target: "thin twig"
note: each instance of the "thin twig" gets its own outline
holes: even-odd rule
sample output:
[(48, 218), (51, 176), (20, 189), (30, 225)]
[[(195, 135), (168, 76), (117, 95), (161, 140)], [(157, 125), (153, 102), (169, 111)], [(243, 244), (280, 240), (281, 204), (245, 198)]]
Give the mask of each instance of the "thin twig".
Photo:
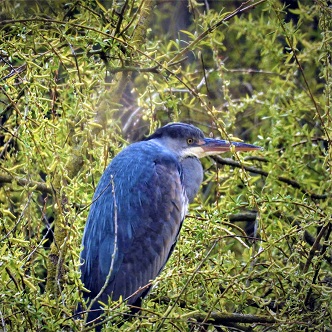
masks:
[(0, 309), (0, 313), (2, 328), (2, 332), (6, 332), (7, 331), (6, 326), (6, 324), (2, 313)]
[(217, 325), (228, 323), (238, 323), (251, 324), (255, 323), (268, 324), (272, 324), (277, 322), (276, 319), (270, 316), (263, 316), (246, 314), (230, 313), (218, 313), (212, 312), (206, 321), (206, 315), (198, 313), (194, 313), (190, 318), (200, 322), (204, 321)]
[(227, 69), (227, 72), (235, 73), (248, 74), (262, 74), (271, 75), (275, 76), (284, 77), (284, 76), (276, 72), (273, 72), (264, 70), (248, 68), (237, 68), (233, 69)]
[(327, 222), (321, 229), (315, 240), (315, 241), (310, 250), (308, 258), (304, 267), (303, 268), (302, 272), (303, 274), (307, 273), (314, 257), (315, 257), (316, 253), (319, 249), (320, 245), (320, 241), (326, 234), (330, 228), (330, 222)]
[[(268, 172), (256, 167), (252, 166), (243, 165), (239, 162), (229, 158), (223, 158), (219, 156), (212, 156), (211, 158), (215, 160), (218, 164), (232, 166), (232, 167), (244, 169), (245, 171), (250, 172), (261, 175), (265, 177), (266, 177), (270, 174)], [(293, 187), (294, 188), (299, 189), (302, 193), (307, 195), (313, 199), (322, 200), (324, 200), (331, 196), (331, 194), (318, 194), (310, 192), (304, 188), (303, 188), (301, 184), (294, 180), (282, 176), (278, 176), (277, 179), (281, 182), (285, 183)]]
[(285, 23), (283, 19), (281, 19), (279, 11), (275, 7), (275, 12), (280, 24), (281, 28), (282, 28), (289, 47), (290, 47), (292, 55), (298, 67), (305, 84), (306, 89), (309, 96), (313, 104), (316, 111), (316, 114), (320, 121), (322, 127), (327, 138), (330, 143), (331, 139), (329, 135), (329, 131), (327, 127), (325, 125), (324, 116), (321, 115), (319, 108), (319, 106), (312, 92), (304, 71), (303, 67), (297, 55), (297, 51), (293, 43), (293, 39), (288, 33), (285, 27)]
[(167, 311), (158, 327), (156, 328), (156, 332), (160, 331), (165, 321), (176, 305), (177, 301), (179, 300), (189, 284), (195, 277), (202, 266), (208, 258), (218, 242), (218, 240), (216, 240), (212, 245), (205, 256), (201, 261), (193, 273), (187, 280), (185, 284), (173, 304)]
[(160, 72), (158, 68), (160, 67), (158, 66), (157, 66), (146, 68), (137, 67), (131, 66), (120, 67), (110, 68), (108, 65), (107, 70), (108, 72), (114, 74), (114, 73), (123, 72), (139, 72), (137, 73), (145, 72), (158, 73)]
[(250, 5), (246, 7), (243, 7), (250, 1), (247, 1), (243, 3), (235, 10), (224, 18), (219, 21), (208, 29), (206, 30), (202, 33), (192, 42), (174, 57), (168, 62), (168, 66), (172, 65), (174, 62), (178, 61), (182, 57), (191, 49), (198, 43), (202, 40), (221, 25), (228, 21), (235, 16), (236, 16), (248, 10), (253, 8), (262, 3), (266, 2), (266, 0), (261, 0), (257, 2)]
[[(322, 261), (323, 260), (319, 260), (315, 268), (315, 272), (312, 281), (312, 285), (315, 284), (316, 284), (320, 269), (321, 269)], [(322, 257), (328, 258), (326, 254), (328, 247), (328, 245), (327, 244), (323, 244), (321, 247), (318, 243), (317, 249), (321, 248), (319, 255)], [(331, 234), (332, 230), (332, 225), (329, 221), (327, 229), (324, 230), (326, 231), (325, 238), (325, 242), (327, 243)], [(313, 289), (311, 286), (308, 291), (304, 302), (306, 306), (307, 305), (308, 305), (310, 300)]]

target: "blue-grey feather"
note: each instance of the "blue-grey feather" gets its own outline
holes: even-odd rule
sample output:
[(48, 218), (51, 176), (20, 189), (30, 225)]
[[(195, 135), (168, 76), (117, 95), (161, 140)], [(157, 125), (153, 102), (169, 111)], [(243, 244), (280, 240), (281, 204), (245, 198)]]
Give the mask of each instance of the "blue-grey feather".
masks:
[(197, 158), (193, 157), (190, 157), (186, 158), (181, 161), (183, 172), (183, 185), (186, 191), (187, 196), (190, 203), (194, 200), (195, 196), (196, 196), (203, 179), (203, 168), (200, 161)]
[[(115, 301), (121, 296), (125, 298), (132, 295), (139, 287), (143, 287), (152, 279), (158, 275), (166, 263), (175, 244), (184, 215), (187, 203), (182, 187), (182, 166), (172, 153), (151, 141), (145, 141), (130, 145), (115, 157), (104, 173), (97, 187), (90, 210), (83, 238), (83, 250), (81, 254), (82, 268), (82, 280), (90, 292), (85, 297), (92, 298), (97, 295), (104, 284), (110, 269), (115, 240), (115, 216), (117, 216), (117, 249), (110, 281), (104, 293), (99, 300), (107, 303), (109, 294)], [(141, 296), (139, 292), (127, 301), (132, 304)], [(116, 199), (117, 207), (115, 212), (114, 199)]]

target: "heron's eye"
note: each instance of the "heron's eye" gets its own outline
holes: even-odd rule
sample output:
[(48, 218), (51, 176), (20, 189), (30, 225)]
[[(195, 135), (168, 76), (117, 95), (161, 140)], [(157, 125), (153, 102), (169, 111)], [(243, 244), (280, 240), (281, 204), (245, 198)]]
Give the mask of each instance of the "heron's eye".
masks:
[(190, 138), (187, 139), (187, 144), (190, 145), (194, 143), (194, 139)]

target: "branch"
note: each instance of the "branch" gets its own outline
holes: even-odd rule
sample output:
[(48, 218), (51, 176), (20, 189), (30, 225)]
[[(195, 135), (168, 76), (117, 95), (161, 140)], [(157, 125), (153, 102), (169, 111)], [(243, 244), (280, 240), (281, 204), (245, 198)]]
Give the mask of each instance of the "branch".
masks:
[[(218, 164), (232, 166), (232, 167), (244, 169), (245, 171), (250, 172), (261, 175), (265, 177), (266, 177), (270, 174), (269, 173), (259, 168), (252, 166), (248, 166), (244, 165), (239, 162), (229, 158), (223, 158), (219, 156), (213, 156), (212, 159), (216, 161)], [(285, 183), (293, 187), (294, 188), (299, 189), (303, 194), (307, 195), (311, 198), (313, 199), (324, 200), (331, 196), (331, 194), (318, 194), (310, 192), (304, 188), (296, 181), (282, 176), (278, 176), (277, 179), (281, 182)]]
[(266, 2), (266, 0), (261, 0), (257, 2), (250, 5), (246, 7), (244, 7), (248, 1), (245, 2), (240, 5), (240, 7), (235, 10), (224, 18), (219, 21), (208, 29), (206, 30), (202, 33), (192, 42), (174, 57), (168, 62), (168, 66), (172, 65), (174, 62), (179, 61), (180, 58), (191, 49), (199, 42), (202, 40), (221, 25), (228, 21), (235, 16), (236, 16), (250, 9), (252, 9), (258, 5), (262, 3)]
[(275, 318), (269, 316), (251, 315), (247, 314), (229, 313), (217, 313), (213, 312), (208, 316), (204, 314), (198, 313), (193, 314), (190, 318), (195, 320), (198, 322), (202, 322), (209, 323), (215, 325), (220, 325), (230, 323), (236, 323), (251, 324), (255, 323), (266, 324), (273, 324), (277, 322)]
[[(314, 246), (315, 243), (315, 249), (320, 251), (324, 253), (324, 257), (327, 263), (332, 264), (332, 257), (329, 255), (327, 255), (323, 247), (310, 232), (305, 229), (304, 228), (303, 239), (308, 245)], [(231, 223), (240, 222), (253, 222), (256, 220), (257, 212), (251, 211), (247, 211), (238, 213), (227, 216)], [(300, 222), (296, 221), (294, 217), (290, 216), (286, 216), (285, 214), (280, 213), (280, 211), (277, 211), (272, 214), (279, 219), (283, 219), (287, 221), (291, 225), (295, 225), (303, 230)], [(193, 217), (196, 218), (198, 217)]]
[(218, 240), (212, 244), (212, 245), (205, 256), (200, 262), (194, 272), (187, 280), (185, 284), (177, 296), (177, 297), (174, 302), (169, 308), (166, 313), (163, 317), (161, 323), (156, 327), (155, 331), (158, 332), (161, 330), (163, 325), (165, 321), (168, 317), (185, 291), (186, 290), (189, 283), (192, 282), (203, 265), (209, 257), (212, 251), (213, 251), (217, 244)]
[[(327, 225), (326, 231), (324, 235), (324, 244), (321, 246), (320, 253), (321, 256), (326, 258), (327, 259), (330, 257), (326, 255), (327, 250), (329, 246), (328, 243), (332, 230), (332, 225), (330, 221)], [(318, 261), (315, 267), (314, 276), (312, 281), (312, 285), (317, 283), (317, 279), (319, 275), (319, 272), (322, 266), (322, 260), (318, 260)], [(308, 305), (314, 288), (310, 287), (306, 296), (305, 302), (303, 302), (307, 305)]]
[(316, 256), (319, 251), (319, 250), (321, 247), (320, 242), (327, 232), (330, 236), (331, 228), (331, 224), (328, 222), (321, 228), (311, 248), (306, 262), (302, 272), (303, 274), (307, 273), (314, 257)]
[(274, 9), (278, 20), (283, 31), (288, 45), (291, 50), (291, 53), (298, 67), (305, 84), (306, 90), (306, 92), (310, 98), (314, 106), (316, 113), (317, 116), (320, 121), (320, 123), (329, 142), (331, 142), (331, 138), (329, 134), (329, 131), (325, 124), (324, 118), (326, 114), (322, 115), (320, 112), (320, 107), (314, 96), (307, 79), (302, 65), (297, 54), (298, 52), (293, 42), (293, 36), (290, 36), (285, 26), (285, 21), (281, 18), (280, 13), (280, 12), (274, 5)]
[(158, 73), (160, 72), (158, 68), (160, 67), (158, 66), (156, 66), (147, 68), (143, 68), (131, 66), (120, 67), (112, 68), (111, 69), (108, 65), (107, 71), (110, 73), (127, 72), (136, 72), (140, 73), (145, 72)]
[(281, 74), (275, 72), (262, 70), (261, 69), (243, 68), (237, 68), (233, 69), (227, 69), (228, 72), (246, 74), (246, 75), (253, 74), (264, 74), (268, 75), (277, 76), (284, 78), (285, 77)]
[(52, 189), (48, 187), (45, 183), (38, 182), (25, 179), (12, 176), (8, 175), (0, 174), (0, 184), (9, 183), (15, 182), (21, 186), (26, 186), (32, 189), (34, 189), (47, 194), (51, 194), (53, 193)]

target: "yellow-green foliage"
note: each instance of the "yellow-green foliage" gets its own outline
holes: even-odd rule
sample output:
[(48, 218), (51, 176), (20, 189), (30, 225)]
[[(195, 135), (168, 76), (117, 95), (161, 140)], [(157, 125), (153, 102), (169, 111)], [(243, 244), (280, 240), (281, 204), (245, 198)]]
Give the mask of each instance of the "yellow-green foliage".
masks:
[[(206, 171), (202, 190), (190, 210), (174, 253), (144, 304), (141, 318), (126, 322), (120, 329), (127, 331), (220, 331), (227, 325), (229, 330), (276, 331), (325, 331), (331, 328), (332, 257), (331, 242), (331, 139), (332, 131), (331, 100), (331, 10), (326, 1), (290, 1), (272, 0), (248, 2), (237, 8), (236, 1), (211, 1), (209, 11), (205, 2), (180, 1), (166, 2), (135, 1), (117, 2), (96, 0), (84, 1), (1, 1), (0, 16), (0, 312), (0, 331), (84, 331), (84, 317), (75, 316), (75, 308), (80, 301), (79, 256), (82, 233), (94, 190), (103, 171), (114, 155), (130, 142), (143, 137), (160, 125), (172, 121), (192, 122), (206, 133), (229, 139), (238, 137), (264, 147), (264, 151), (243, 155), (228, 154), (229, 159), (202, 160)], [(109, 330), (119, 330), (113, 323), (120, 321), (126, 306), (112, 303), (107, 313)]]

